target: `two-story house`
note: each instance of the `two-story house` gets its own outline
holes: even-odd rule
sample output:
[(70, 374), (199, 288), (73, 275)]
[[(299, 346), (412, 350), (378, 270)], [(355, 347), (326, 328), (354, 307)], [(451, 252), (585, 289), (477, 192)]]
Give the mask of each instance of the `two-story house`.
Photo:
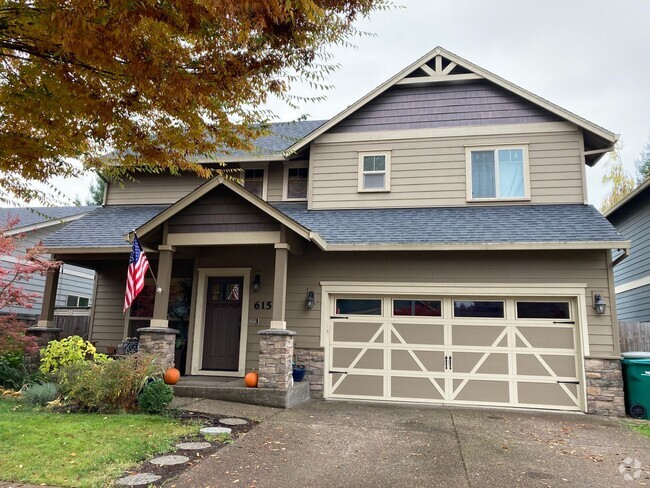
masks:
[[(266, 376), (269, 368), (284, 372), (292, 341), (297, 362), (307, 365), (312, 394), (341, 399), (524, 407), (618, 414), (623, 411), (611, 251), (630, 246), (604, 217), (588, 203), (584, 171), (614, 147), (616, 135), (438, 47), (328, 121), (275, 124), (270, 135), (258, 141), (258, 152), (227, 156), (224, 161), (242, 168), (243, 185), (219, 178), (204, 182), (193, 176), (137, 175), (137, 181), (107, 186), (105, 205), (48, 239), (45, 244), (58, 259), (91, 267), (98, 273), (91, 334), (99, 346), (110, 346), (138, 332), (149, 346), (156, 335), (168, 337), (178, 328), (188, 339), (186, 371), (190, 375), (242, 377), (250, 369), (260, 369), (261, 386), (288, 387), (281, 379)], [(127, 266), (133, 229), (147, 251), (161, 294), (153, 282), (125, 316), (122, 311)]]

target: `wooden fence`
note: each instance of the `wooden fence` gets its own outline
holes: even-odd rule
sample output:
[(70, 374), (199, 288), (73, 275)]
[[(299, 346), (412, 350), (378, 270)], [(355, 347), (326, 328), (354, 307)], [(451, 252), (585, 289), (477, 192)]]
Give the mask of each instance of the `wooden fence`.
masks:
[(63, 338), (75, 335), (81, 336), (85, 339), (88, 339), (89, 325), (90, 317), (87, 315), (83, 316), (75, 315), (55, 315), (55, 327), (63, 329), (59, 337)]
[(621, 348), (621, 352), (638, 351), (650, 352), (650, 322), (619, 322), (619, 331)]

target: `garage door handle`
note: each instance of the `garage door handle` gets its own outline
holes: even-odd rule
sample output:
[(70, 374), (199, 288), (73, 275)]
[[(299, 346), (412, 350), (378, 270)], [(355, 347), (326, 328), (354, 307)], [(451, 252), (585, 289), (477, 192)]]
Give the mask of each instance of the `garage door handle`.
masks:
[(348, 374), (348, 372), (344, 371), (329, 371), (329, 374)]
[(344, 316), (331, 316), (330, 319), (347, 319), (350, 317)]
[(551, 323), (556, 324), (574, 324), (577, 322), (573, 321), (554, 321)]
[(557, 383), (560, 384), (573, 384), (577, 385), (581, 383), (578, 381), (564, 381), (558, 380)]

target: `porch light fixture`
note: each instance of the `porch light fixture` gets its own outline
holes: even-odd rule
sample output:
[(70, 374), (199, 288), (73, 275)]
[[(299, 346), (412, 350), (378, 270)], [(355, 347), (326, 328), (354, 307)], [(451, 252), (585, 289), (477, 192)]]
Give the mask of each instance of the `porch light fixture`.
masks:
[(305, 302), (305, 308), (308, 310), (312, 310), (315, 304), (315, 296), (313, 291), (309, 291), (308, 290), (307, 295)]
[(596, 310), (598, 314), (604, 314), (606, 309), (606, 304), (602, 297), (603, 296), (599, 294), (595, 294), (594, 297), (594, 307)]
[(260, 290), (261, 282), (260, 278), (260, 274), (256, 274), (251, 284), (252, 288), (252, 289), (254, 292), (258, 292)]

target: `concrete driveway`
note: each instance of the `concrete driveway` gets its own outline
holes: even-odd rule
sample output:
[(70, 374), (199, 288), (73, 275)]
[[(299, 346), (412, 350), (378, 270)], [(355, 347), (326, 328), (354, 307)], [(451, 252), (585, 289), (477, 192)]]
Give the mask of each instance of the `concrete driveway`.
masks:
[[(491, 487), (528, 486), (631, 487), (650, 483), (650, 439), (630, 430), (623, 421), (583, 415), (505, 410), (387, 405), (312, 400), (290, 410), (259, 410), (263, 422), (251, 432), (220, 451), (213, 457), (200, 463), (169, 484), (178, 487), (254, 486), (259, 487)], [(219, 405), (205, 401), (187, 406), (191, 410), (219, 411)], [(637, 470), (631, 460), (639, 460), (643, 466)], [(626, 473), (634, 479), (625, 481)]]

